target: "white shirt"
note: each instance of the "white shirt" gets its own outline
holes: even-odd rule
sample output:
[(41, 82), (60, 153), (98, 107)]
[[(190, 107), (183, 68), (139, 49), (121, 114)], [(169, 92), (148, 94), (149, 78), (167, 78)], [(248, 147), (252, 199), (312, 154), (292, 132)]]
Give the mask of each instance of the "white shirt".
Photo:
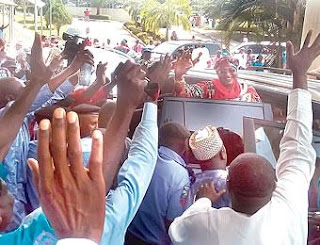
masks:
[(240, 67), (244, 69), (248, 68), (247, 67), (247, 54), (243, 53), (238, 53), (240, 54), (237, 54), (233, 57), (239, 60), (239, 66), (237, 67), (241, 68)]
[(311, 145), (312, 137), (312, 119), (311, 96), (308, 91), (297, 89), (289, 94), (287, 125), (282, 139), (280, 145), (280, 156), (276, 167), (276, 171), (278, 182), (270, 202), (268, 203), (257, 212), (251, 216), (237, 212), (230, 208), (225, 208), (217, 209), (211, 208), (211, 203), (209, 199), (205, 198), (201, 198), (196, 202), (180, 217), (175, 219), (169, 230), (169, 234), (174, 244), (192, 245), (196, 244), (207, 245), (246, 245), (250, 244), (259, 245), (300, 245), (307, 244), (308, 223), (307, 222), (308, 200), (308, 194), (309, 184), (314, 172), (315, 166), (315, 152)]
[(82, 238), (64, 238), (66, 239), (62, 239), (58, 240), (57, 244), (55, 245), (96, 245), (98, 244), (93, 241), (88, 239)]
[(199, 54), (202, 53), (201, 58), (200, 56), (199, 62), (194, 65), (194, 67), (200, 69), (204, 69), (208, 68), (208, 62), (212, 61), (211, 60), (210, 54), (208, 48), (204, 47), (200, 48), (197, 48), (193, 50), (192, 55), (192, 60), (196, 60), (194, 59), (198, 58)]

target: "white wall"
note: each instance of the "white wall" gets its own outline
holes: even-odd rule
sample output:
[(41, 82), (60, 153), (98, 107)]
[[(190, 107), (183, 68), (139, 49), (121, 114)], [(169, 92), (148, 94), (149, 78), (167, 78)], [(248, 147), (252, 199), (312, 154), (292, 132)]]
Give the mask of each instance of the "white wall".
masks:
[[(123, 9), (113, 9), (101, 8), (100, 10), (100, 14), (103, 15), (109, 15), (111, 19), (111, 20), (123, 22), (127, 22), (131, 20), (131, 19), (127, 11)], [(74, 16), (84, 16), (84, 11), (88, 8), (84, 7), (67, 7), (68, 12)], [(89, 7), (90, 13), (94, 15), (96, 14), (97, 9), (93, 7)]]

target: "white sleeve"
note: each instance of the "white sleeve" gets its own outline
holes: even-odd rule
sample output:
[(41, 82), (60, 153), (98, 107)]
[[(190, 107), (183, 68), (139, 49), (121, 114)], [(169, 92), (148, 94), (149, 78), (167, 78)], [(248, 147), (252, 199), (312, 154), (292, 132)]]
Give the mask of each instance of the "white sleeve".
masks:
[(308, 202), (308, 191), (310, 182), (314, 172), (316, 155), (311, 143), (312, 143), (312, 112), (311, 95), (307, 90), (297, 89), (289, 94), (288, 107), (287, 123), (285, 128), (284, 135), (280, 143), (280, 154), (278, 162), (276, 165), (276, 172), (278, 180), (276, 189), (273, 196), (283, 199), (296, 210), (307, 210)]
[(62, 239), (58, 240), (57, 244), (55, 245), (96, 245), (98, 244), (93, 241), (88, 239), (82, 238), (64, 238), (66, 239)]

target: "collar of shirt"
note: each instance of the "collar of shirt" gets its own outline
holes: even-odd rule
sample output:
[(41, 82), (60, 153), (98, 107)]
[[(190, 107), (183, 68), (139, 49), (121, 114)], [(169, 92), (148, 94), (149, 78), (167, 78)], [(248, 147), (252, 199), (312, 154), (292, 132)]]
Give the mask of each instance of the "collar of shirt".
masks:
[(196, 178), (200, 178), (208, 176), (215, 177), (215, 178), (219, 177), (224, 178), (226, 179), (228, 174), (228, 171), (223, 169), (217, 169), (213, 170), (206, 170), (196, 175)]
[(181, 165), (184, 167), (186, 167), (186, 164), (182, 157), (179, 155), (174, 151), (166, 147), (162, 146), (159, 147), (158, 153), (160, 157), (166, 160), (172, 160)]

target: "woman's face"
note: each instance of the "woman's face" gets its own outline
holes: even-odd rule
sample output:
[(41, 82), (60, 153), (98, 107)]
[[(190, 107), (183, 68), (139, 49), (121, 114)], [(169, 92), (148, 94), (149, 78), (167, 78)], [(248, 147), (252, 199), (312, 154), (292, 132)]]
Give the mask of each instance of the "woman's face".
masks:
[(237, 71), (236, 69), (232, 67), (227, 67), (229, 68), (222, 68), (217, 71), (217, 74), (222, 84), (227, 87), (227, 86), (231, 86), (235, 81), (237, 78)]

